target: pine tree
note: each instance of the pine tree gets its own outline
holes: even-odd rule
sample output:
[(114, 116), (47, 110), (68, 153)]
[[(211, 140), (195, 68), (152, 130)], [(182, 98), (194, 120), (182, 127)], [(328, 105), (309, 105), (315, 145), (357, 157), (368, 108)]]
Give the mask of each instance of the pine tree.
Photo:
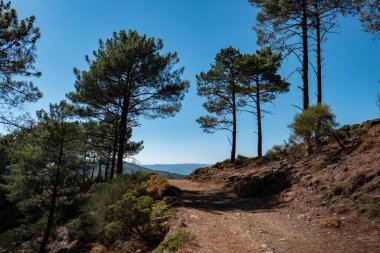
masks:
[(262, 104), (270, 103), (275, 99), (277, 95), (288, 92), (290, 84), (283, 79), (281, 77), (278, 73), (281, 66), (282, 57), (281, 54), (274, 54), (270, 48), (264, 48), (264, 49), (256, 51), (256, 54), (249, 54), (243, 55), (241, 66), (243, 78), (243, 87), (242, 92), (246, 98), (248, 109), (243, 110), (255, 115), (257, 123), (257, 132), (258, 140), (257, 149), (258, 157), (262, 157), (262, 114), (271, 112), (262, 109)]
[[(335, 115), (331, 111), (330, 107), (326, 104), (322, 105), (318, 104), (312, 106), (307, 110), (306, 110), (301, 113), (296, 115), (292, 123), (289, 127), (292, 129), (294, 138), (300, 138), (309, 140), (310, 138), (315, 140), (316, 144), (320, 145), (322, 137), (329, 137), (334, 139), (339, 144), (341, 148), (345, 148), (344, 144), (342, 143), (336, 130), (339, 124), (335, 121)], [(306, 140), (306, 143), (309, 147), (310, 142)]]
[(35, 46), (37, 41), (40, 37), (39, 29), (34, 26), (35, 17), (33, 16), (19, 21), (16, 11), (11, 8), (11, 2), (0, 1), (0, 123), (15, 126), (19, 126), (19, 122), (17, 122), (17, 118), (11, 114), (11, 109), (20, 109), (25, 102), (34, 102), (42, 96), (41, 92), (30, 82), (23, 80), (24, 77), (38, 77), (42, 74), (35, 69), (34, 64), (36, 59), (35, 50)]
[[(104, 121), (100, 122), (88, 122), (84, 124), (85, 132), (84, 141), (83, 139), (84, 144), (88, 146), (88, 149), (93, 156), (95, 156), (98, 167), (98, 182), (102, 173), (102, 169), (103, 165), (105, 166), (104, 177), (105, 180), (109, 179), (113, 179), (114, 175), (115, 156), (117, 149), (113, 150), (114, 139), (114, 125), (110, 118), (108, 122)], [(124, 158), (132, 157), (140, 152), (143, 148), (143, 141), (135, 142), (130, 140), (132, 136), (132, 128), (128, 127), (126, 137), (126, 151), (124, 155)]]
[(188, 82), (181, 79), (184, 69), (176, 67), (179, 60), (176, 53), (170, 53), (162, 54), (163, 41), (141, 35), (136, 31), (113, 33), (113, 37), (105, 41), (100, 41), (98, 50), (94, 52), (94, 60), (87, 59), (90, 65), (89, 71), (77, 72), (76, 92), (69, 95), (70, 98), (75, 97), (75, 102), (100, 113), (104, 120), (105, 112), (113, 114), (117, 121), (117, 149), (117, 173), (122, 174), (126, 140), (128, 128), (138, 125), (137, 119), (141, 116), (151, 119), (159, 117), (163, 118), (172, 116), (181, 109), (181, 102), (189, 86)]
[(380, 0), (355, 0), (354, 3), (359, 14), (359, 20), (361, 21), (364, 31), (370, 33), (374, 34), (374, 38), (376, 39), (380, 39)]
[(322, 43), (327, 40), (327, 34), (333, 31), (338, 25), (337, 18), (339, 14), (343, 14), (352, 12), (352, 0), (313, 0), (310, 6), (310, 11), (311, 15), (310, 22), (310, 29), (315, 32), (313, 33), (316, 44), (315, 46), (316, 58), (316, 63), (315, 70), (317, 81), (317, 103), (322, 105), (322, 64), (323, 60), (322, 53)]
[[(64, 190), (63, 189), (66, 185), (67, 180), (70, 178), (78, 165), (78, 155), (80, 148), (78, 141), (78, 136), (82, 133), (76, 122), (70, 122), (70, 119), (74, 116), (73, 111), (73, 107), (67, 104), (66, 101), (62, 101), (58, 104), (50, 105), (50, 109), (49, 112), (41, 111), (38, 112), (39, 124), (46, 132), (46, 137), (42, 139), (42, 150), (44, 155), (49, 159), (44, 169), (49, 180), (48, 182), (51, 188), (49, 211), (47, 225), (41, 245), (40, 252), (44, 252), (53, 226), (55, 212), (57, 208), (57, 202), (59, 198), (64, 196), (63, 194), (74, 189)], [(69, 188), (74, 187), (70, 185)]]
[(236, 152), (237, 118), (237, 111), (245, 105), (243, 97), (240, 93), (240, 85), (241, 73), (239, 64), (241, 60), (242, 56), (239, 51), (231, 47), (222, 49), (215, 57), (215, 62), (211, 65), (211, 69), (207, 73), (202, 72), (196, 76), (197, 80), (197, 87), (198, 95), (201, 96), (206, 97), (206, 102), (202, 105), (210, 115), (198, 118), (197, 121), (206, 133), (211, 133), (218, 130), (226, 130), (230, 132), (232, 140), (231, 145), (231, 154), (230, 159), (233, 164), (235, 162)]
[(254, 28), (258, 35), (258, 44), (261, 46), (270, 46), (276, 50), (285, 51), (287, 56), (289, 54), (294, 54), (300, 62), (302, 66), (301, 69), (296, 69), (302, 75), (302, 85), (301, 89), (303, 94), (303, 109), (307, 109), (309, 105), (309, 48), (310, 44), (309, 39), (309, 31), (310, 33), (309, 21), (312, 15), (310, 11), (312, 3), (312, 0), (299, 0), (295, 1), (285, 0), (248, 0), (252, 5), (261, 9), (257, 16), (257, 23)]
[(79, 138), (82, 133), (79, 124), (70, 120), (73, 115), (72, 107), (68, 105), (64, 100), (58, 104), (50, 105), (50, 110), (46, 112), (42, 110), (38, 112), (38, 124), (27, 130), (23, 130), (18, 134), (16, 143), (12, 148), (12, 155), (14, 158), (10, 166), (10, 175), (5, 177), (7, 184), (4, 186), (8, 193), (7, 198), (13, 202), (17, 203), (19, 210), (27, 214), (35, 214), (42, 211), (47, 214), (47, 223), (40, 249), (40, 252), (45, 252), (49, 237), (53, 228), (56, 212), (59, 207), (64, 204), (68, 204), (71, 194), (77, 190), (77, 186), (73, 181), (74, 176), (76, 170), (83, 162), (84, 157), (78, 155), (84, 153)]

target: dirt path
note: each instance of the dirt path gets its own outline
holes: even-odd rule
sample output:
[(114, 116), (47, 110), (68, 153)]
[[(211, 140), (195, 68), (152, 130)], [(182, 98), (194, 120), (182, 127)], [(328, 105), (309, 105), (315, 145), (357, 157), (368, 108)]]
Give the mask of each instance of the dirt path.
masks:
[(213, 252), (217, 253), (262, 252), (268, 253), (289, 252), (311, 253), (313, 252), (368, 252), (368, 247), (365, 251), (361, 250), (360, 243), (350, 243), (350, 239), (340, 234), (339, 230), (327, 229), (322, 229), (312, 222), (301, 219), (300, 215), (286, 213), (286, 208), (279, 206), (272, 206), (247, 199), (240, 199), (230, 193), (225, 193), (220, 185), (206, 184), (201, 184), (185, 180), (177, 180), (170, 183), (183, 191), (180, 200), (177, 204), (178, 210), (175, 221), (177, 226), (189, 231), (196, 236), (198, 246), (192, 251), (196, 252), (207, 253)]

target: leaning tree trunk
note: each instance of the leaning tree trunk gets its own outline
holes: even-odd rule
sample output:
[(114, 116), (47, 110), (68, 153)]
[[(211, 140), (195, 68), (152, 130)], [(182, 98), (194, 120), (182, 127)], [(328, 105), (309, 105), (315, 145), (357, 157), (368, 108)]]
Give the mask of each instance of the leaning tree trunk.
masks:
[(309, 62), (308, 51), (308, 15), (307, 4), (307, 0), (303, 0), (302, 3), (302, 57), (302, 78), (303, 86), (302, 84), (303, 100), (303, 110), (308, 109), (309, 107), (309, 94), (308, 73), (308, 66)]
[(122, 175), (123, 171), (123, 160), (125, 149), (125, 140), (127, 132), (127, 124), (129, 105), (129, 97), (125, 96), (123, 101), (123, 105), (121, 115), (119, 129), (119, 140), (118, 144), (117, 163), (117, 174), (118, 176)]
[(260, 93), (260, 86), (258, 78), (257, 77), (256, 84), (256, 107), (257, 125), (257, 130), (258, 138), (257, 149), (258, 157), (262, 157), (262, 129), (261, 118)]

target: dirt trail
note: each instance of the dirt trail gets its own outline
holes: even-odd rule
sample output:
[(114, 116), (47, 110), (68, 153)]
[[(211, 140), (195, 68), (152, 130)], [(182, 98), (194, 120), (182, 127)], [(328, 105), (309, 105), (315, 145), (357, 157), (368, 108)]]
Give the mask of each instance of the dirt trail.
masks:
[(244, 199), (238, 198), (231, 193), (225, 193), (222, 185), (204, 184), (197, 183), (187, 180), (173, 181), (169, 182), (182, 190), (180, 200), (177, 204), (178, 211), (176, 215), (175, 225), (189, 231), (196, 236), (197, 246), (191, 251), (205, 253), (213, 252), (217, 253), (262, 252), (268, 253), (289, 252), (311, 253), (316, 252), (370, 252), (365, 247), (361, 247), (360, 238), (355, 238), (355, 242), (350, 238), (341, 234), (340, 230), (328, 229), (321, 229), (314, 222), (305, 220), (297, 214), (288, 214), (285, 207), (259, 203), (251, 199)]

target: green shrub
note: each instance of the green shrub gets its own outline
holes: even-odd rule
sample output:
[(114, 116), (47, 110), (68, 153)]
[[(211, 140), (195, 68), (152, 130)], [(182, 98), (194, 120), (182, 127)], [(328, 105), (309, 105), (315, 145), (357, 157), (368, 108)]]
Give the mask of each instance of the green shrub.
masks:
[(109, 209), (108, 207), (114, 204), (122, 198), (126, 192), (133, 189), (141, 195), (146, 193), (145, 187), (141, 185), (149, 176), (141, 172), (137, 172), (130, 175), (117, 178), (107, 183), (98, 185), (94, 188), (95, 192), (83, 209), (83, 214), (80, 218), (80, 222), (77, 228), (77, 230), (72, 232), (83, 239), (90, 240), (96, 238), (104, 232), (104, 228), (107, 223), (107, 218), (109, 214)]
[(167, 221), (172, 214), (171, 209), (169, 209), (163, 201), (156, 201), (156, 199), (161, 199), (169, 185), (167, 180), (160, 178), (157, 174), (148, 175), (140, 173), (135, 173), (129, 176), (120, 177), (110, 182), (97, 186), (94, 193), (88, 202), (77, 226), (72, 226), (74, 227), (70, 234), (70, 238), (77, 238), (89, 242), (97, 241), (117, 251), (134, 252), (133, 250), (143, 246), (151, 249), (157, 246), (164, 238), (168, 230)]
[(21, 245), (24, 241), (32, 239), (34, 234), (34, 231), (33, 231), (25, 225), (21, 225), (21, 226), (9, 230), (4, 233), (0, 235), (0, 241), (9, 249), (14, 249)]
[(341, 194), (344, 190), (345, 189), (341, 186), (336, 184), (331, 184), (330, 187), (329, 187), (332, 193), (332, 194), (336, 196)]
[(356, 137), (361, 137), (367, 134), (369, 130), (369, 129), (365, 127), (360, 127), (362, 128), (358, 127), (360, 128), (355, 128), (351, 130), (350, 131), (351, 136)]
[(247, 161), (249, 161), (249, 157), (244, 156), (239, 154), (236, 158), (235, 161), (235, 163), (232, 163), (230, 159), (227, 159), (221, 162), (218, 162), (211, 167), (215, 168), (220, 169), (233, 167), (237, 165), (242, 165), (246, 164)]
[(160, 178), (157, 174), (152, 174), (146, 182), (147, 187), (146, 188), (148, 195), (155, 199), (155, 200), (162, 199), (163, 193), (165, 192), (169, 185), (169, 183), (167, 179)]
[(265, 153), (265, 157), (270, 158), (268, 159), (272, 159), (275, 158), (281, 151), (282, 153), (283, 147), (281, 145), (275, 145)]
[(186, 231), (180, 230), (167, 237), (157, 248), (152, 251), (152, 253), (165, 253), (163, 252), (173, 253), (177, 251), (180, 247), (184, 245), (192, 242), (195, 238), (190, 232)]
[(289, 127), (292, 129), (294, 138), (301, 138), (304, 140), (314, 140), (318, 143), (321, 143), (321, 138), (326, 137), (330, 137), (337, 141), (340, 146), (344, 148), (344, 146), (339, 139), (339, 135), (336, 130), (338, 124), (335, 120), (335, 115), (331, 111), (329, 105), (315, 105), (305, 110), (301, 114), (297, 114), (294, 119), (292, 124)]
[(127, 241), (133, 238), (147, 243), (151, 245), (157, 245), (165, 236), (167, 229), (168, 209), (163, 202), (156, 202), (150, 197), (145, 195), (143, 196), (137, 196), (135, 192), (130, 191), (125, 194), (122, 199), (109, 207), (109, 222), (105, 227), (105, 234), (108, 240), (111, 242), (118, 240), (123, 241)]
[(244, 156), (239, 154), (236, 159), (235, 161), (235, 165), (242, 165), (246, 164), (249, 160), (249, 157)]
[(0, 238), (1, 246), (6, 247), (8, 253), (9, 252), (14, 252), (20, 245), (26, 241), (33, 239), (36, 235), (40, 234), (44, 231), (46, 223), (46, 217), (45, 217), (34, 223), (30, 224), (24, 224), (18, 227), (9, 230), (0, 235)]
[(373, 206), (371, 206), (368, 210), (367, 208), (367, 213), (370, 218), (376, 218), (380, 217), (380, 201), (378, 201), (374, 203)]
[[(215, 168), (220, 169), (228, 167), (230, 167), (234, 166), (229, 159), (227, 159), (221, 162), (218, 162), (211, 167)], [(206, 169), (205, 167), (204, 169)]]

